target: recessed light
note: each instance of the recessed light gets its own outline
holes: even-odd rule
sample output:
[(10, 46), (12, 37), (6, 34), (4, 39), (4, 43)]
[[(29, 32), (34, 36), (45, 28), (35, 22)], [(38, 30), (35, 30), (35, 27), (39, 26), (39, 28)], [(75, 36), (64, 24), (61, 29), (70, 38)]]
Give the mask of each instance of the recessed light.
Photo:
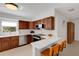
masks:
[(18, 5), (17, 5), (13, 3), (5, 3), (5, 7), (11, 10), (18, 10)]

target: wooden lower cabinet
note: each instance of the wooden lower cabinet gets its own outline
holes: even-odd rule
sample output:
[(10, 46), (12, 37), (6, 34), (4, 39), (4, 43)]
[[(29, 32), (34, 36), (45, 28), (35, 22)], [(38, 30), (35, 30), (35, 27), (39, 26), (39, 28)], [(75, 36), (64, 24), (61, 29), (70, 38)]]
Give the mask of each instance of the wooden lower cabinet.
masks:
[(10, 49), (15, 48), (19, 46), (19, 37), (17, 36), (11, 36), (13, 37), (8, 37), (0, 38), (0, 51), (4, 51)]
[(2, 47), (2, 51), (10, 49), (10, 40), (7, 36), (6, 38), (2, 38), (1, 40), (1, 44), (2, 46), (1, 49)]
[(29, 43), (33, 42), (33, 38), (32, 35), (28, 35), (26, 36), (27, 38), (27, 44), (31, 44)]
[(1, 39), (0, 42), (0, 51), (2, 51), (1, 44)]
[(15, 37), (11, 37), (10, 42), (10, 48), (15, 48), (19, 46), (19, 37), (17, 36), (13, 36)]

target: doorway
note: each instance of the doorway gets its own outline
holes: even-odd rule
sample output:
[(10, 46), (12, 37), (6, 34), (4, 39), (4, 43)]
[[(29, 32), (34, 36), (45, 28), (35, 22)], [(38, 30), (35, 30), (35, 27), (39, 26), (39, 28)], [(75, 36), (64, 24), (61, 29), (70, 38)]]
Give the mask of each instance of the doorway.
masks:
[(72, 22), (67, 22), (67, 43), (70, 44), (74, 41), (75, 31), (75, 24)]

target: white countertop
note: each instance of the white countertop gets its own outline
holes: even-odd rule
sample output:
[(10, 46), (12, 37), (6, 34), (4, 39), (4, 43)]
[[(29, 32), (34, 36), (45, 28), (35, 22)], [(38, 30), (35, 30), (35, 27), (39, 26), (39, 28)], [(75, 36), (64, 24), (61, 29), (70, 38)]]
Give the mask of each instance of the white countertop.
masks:
[[(12, 35), (8, 34), (4, 34), (0, 35), (0, 38), (5, 37), (16, 36), (20, 36), (29, 35), (33, 35), (29, 33), (22, 34), (18, 33), (19, 34), (10, 34)], [(39, 35), (37, 34), (36, 34), (34, 35)]]
[(20, 36), (16, 34), (17, 35), (1, 35), (0, 38), (6, 37), (15, 36)]
[(0, 35), (0, 38), (5, 37), (16, 36), (28, 35), (30, 34), (12, 34), (10, 35)]
[(38, 49), (42, 49), (56, 42), (62, 38), (56, 37), (52, 37), (50, 38), (45, 39), (35, 42), (33, 42), (31, 43), (33, 47), (34, 47)]

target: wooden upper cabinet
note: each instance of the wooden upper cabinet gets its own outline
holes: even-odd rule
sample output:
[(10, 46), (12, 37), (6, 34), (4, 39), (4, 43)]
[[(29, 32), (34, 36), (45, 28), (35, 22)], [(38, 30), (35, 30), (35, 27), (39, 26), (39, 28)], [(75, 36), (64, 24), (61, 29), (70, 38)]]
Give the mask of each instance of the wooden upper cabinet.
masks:
[(54, 17), (50, 16), (52, 17), (48, 17), (44, 19), (43, 20), (43, 24), (45, 25), (45, 29), (48, 30), (54, 30), (55, 28), (55, 22)]
[(33, 29), (36, 29), (36, 21), (34, 21), (33, 24)]
[(11, 36), (10, 43), (10, 48), (15, 48), (19, 46), (19, 36), (13, 36), (12, 38)]
[(55, 28), (55, 21), (53, 16), (49, 16), (51, 17), (48, 17), (38, 20), (30, 22), (26, 21), (24, 21), (20, 20), (19, 23), (19, 29), (36, 29), (36, 25), (39, 24), (44, 24), (45, 25), (45, 29), (48, 30), (54, 30)]
[(30, 28), (32, 29), (36, 29), (36, 25), (39, 24), (44, 24), (45, 26), (45, 28), (43, 29), (50, 30), (54, 30), (55, 28), (55, 21), (53, 16), (49, 16), (51, 17), (44, 18), (36, 21), (31, 22)]
[(29, 29), (35, 29), (35, 22), (29, 22)]
[(36, 25), (38, 24), (42, 24), (41, 23), (42, 20), (39, 20), (35, 21), (29, 22), (30, 26), (29, 25), (29, 29), (36, 29)]
[(51, 25), (50, 29), (53, 30), (55, 29), (55, 18), (51, 16), (50, 19), (50, 27)]
[(19, 29), (29, 29), (29, 23), (30, 22), (26, 21), (19, 20)]
[(42, 19), (38, 20), (37, 19), (36, 24), (42, 24)]
[(32, 22), (30, 22), (30, 29), (35, 29), (36, 27), (36, 23), (38, 22), (34, 21)]

